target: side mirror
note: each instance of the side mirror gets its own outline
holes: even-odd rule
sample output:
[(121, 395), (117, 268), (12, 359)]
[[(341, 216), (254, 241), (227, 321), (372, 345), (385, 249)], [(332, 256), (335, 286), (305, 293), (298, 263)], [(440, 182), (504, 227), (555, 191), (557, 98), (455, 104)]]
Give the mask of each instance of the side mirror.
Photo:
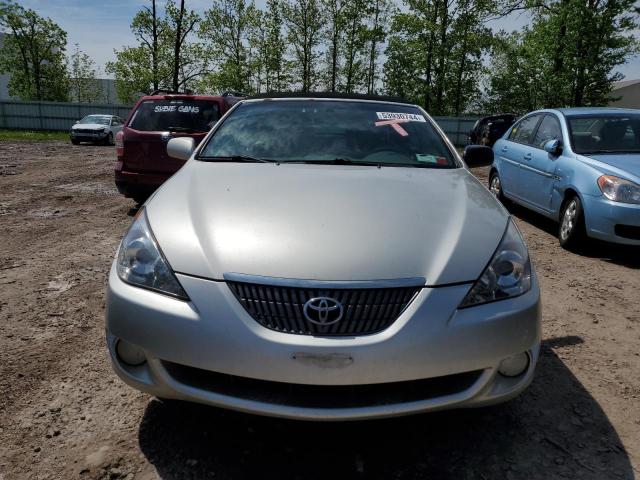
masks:
[(79, 120), (75, 122), (75, 124), (79, 124), (81, 122)]
[(467, 165), (471, 166), (474, 165), (478, 166), (481, 165), (487, 165), (492, 163), (494, 159), (494, 155), (493, 150), (489, 147), (482, 145), (470, 145), (465, 148), (463, 155), (463, 159)]
[(167, 152), (170, 157), (185, 161), (190, 158), (195, 148), (195, 141), (193, 138), (185, 137), (171, 138), (167, 144)]
[(544, 150), (552, 155), (556, 156), (561, 154), (563, 149), (562, 141), (561, 141), (557, 139), (553, 139), (548, 141), (544, 144)]

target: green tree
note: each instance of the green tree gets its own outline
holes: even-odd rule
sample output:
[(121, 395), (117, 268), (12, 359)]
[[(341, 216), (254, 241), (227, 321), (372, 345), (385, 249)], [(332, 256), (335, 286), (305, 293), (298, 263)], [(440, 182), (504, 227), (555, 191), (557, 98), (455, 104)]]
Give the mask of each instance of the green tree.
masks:
[(345, 0), (321, 0), (321, 8), (324, 10), (327, 21), (323, 34), (323, 39), (326, 43), (326, 81), (327, 87), (329, 91), (334, 92), (337, 90), (341, 66), (340, 64), (341, 50), (344, 37), (345, 20), (346, 20), (344, 13), (346, 5)]
[(144, 6), (134, 17), (131, 24), (131, 29), (138, 44), (134, 46), (127, 46), (115, 51), (116, 60), (106, 64), (106, 71), (114, 75), (117, 93), (120, 100), (126, 103), (134, 100), (141, 93), (162, 89), (178, 91), (184, 89), (191, 88), (208, 67), (202, 48), (192, 37), (200, 19), (196, 13), (186, 8), (183, 0), (177, 5), (174, 0), (168, 0), (165, 4), (164, 16), (158, 10), (156, 0), (150, 0), (150, 6)]
[(373, 94), (377, 91), (378, 69), (379, 58), (381, 51), (381, 47), (385, 42), (390, 19), (393, 12), (393, 5), (390, 0), (373, 0), (371, 7), (371, 12), (366, 36), (366, 40), (368, 53), (368, 63), (366, 73), (366, 89), (368, 94)]
[(75, 48), (69, 59), (68, 66), (68, 73), (70, 89), (70, 97), (71, 101), (83, 103), (88, 103), (102, 100), (102, 89), (96, 77), (95, 63), (87, 54), (81, 51), (77, 42)]
[(170, 58), (171, 84), (173, 91), (178, 91), (189, 86), (190, 83), (204, 73), (207, 69), (207, 63), (203, 59), (203, 49), (201, 45), (195, 42), (190, 42), (189, 37), (200, 22), (200, 17), (195, 11), (185, 8), (185, 0), (180, 0), (179, 5), (172, 1), (167, 1), (166, 7), (165, 27), (161, 33), (166, 43), (172, 46), (172, 54)]
[(200, 27), (199, 35), (206, 43), (211, 60), (217, 70), (212, 73), (208, 73), (203, 81), (205, 86), (213, 90), (231, 90), (245, 92), (251, 91), (250, 49), (249, 42), (252, 28), (255, 24), (256, 11), (252, 0), (249, 4), (244, 0), (214, 0), (211, 8), (205, 12), (204, 19)]
[(11, 1), (7, 2), (0, 2), (0, 29), (5, 35), (0, 53), (0, 73), (8, 74), (10, 78), (8, 86), (9, 94), (24, 100), (35, 100), (66, 101), (68, 97), (68, 81), (65, 62), (65, 53), (67, 38), (66, 32), (50, 19), (39, 16), (34, 10), (26, 9)]
[(263, 18), (266, 31), (265, 66), (266, 78), (266, 91), (284, 91), (289, 87), (290, 81), (290, 62), (286, 59), (287, 45), (284, 33), (284, 26), (282, 10), (282, 0), (267, 0), (267, 9)]
[(385, 84), (389, 93), (404, 96), (424, 106), (427, 110), (436, 115), (462, 114), (479, 96), (480, 90), (479, 86), (482, 70), (481, 56), (490, 48), (491, 32), (483, 25), (497, 10), (499, 3), (485, 0), (407, 0), (407, 11), (397, 13), (393, 16), (385, 66)]
[(319, 69), (319, 48), (321, 40), (321, 33), (324, 22), (321, 9), (317, 0), (288, 0), (283, 7), (283, 15), (288, 31), (287, 40), (292, 47), (294, 62), (294, 71), (297, 76), (297, 83), (303, 92), (313, 91), (317, 84)]
[[(608, 103), (613, 82), (622, 79), (622, 75), (614, 70), (638, 50), (638, 41), (632, 34), (639, 27), (633, 0), (555, 0), (533, 2), (529, 0), (515, 4), (512, 8), (528, 9), (533, 15), (532, 25), (519, 34), (503, 35), (494, 48), (490, 77), (488, 83), (488, 108), (495, 109), (510, 105), (511, 110), (520, 112), (543, 107), (580, 106), (602, 105)], [(528, 82), (518, 77), (529, 74), (540, 81)]]
[(343, 77), (343, 83), (340, 88), (347, 93), (352, 93), (358, 90), (360, 86), (364, 85), (367, 65), (366, 46), (368, 31), (365, 21), (371, 13), (370, 3), (366, 0), (350, 0), (347, 5), (344, 12), (344, 60), (342, 69)]

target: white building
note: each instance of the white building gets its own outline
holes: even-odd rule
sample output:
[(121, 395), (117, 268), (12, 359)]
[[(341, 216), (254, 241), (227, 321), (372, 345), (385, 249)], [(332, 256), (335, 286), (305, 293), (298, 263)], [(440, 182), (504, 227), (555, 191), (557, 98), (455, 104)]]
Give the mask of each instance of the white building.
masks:
[(620, 98), (609, 102), (609, 106), (616, 107), (640, 109), (640, 79), (636, 79), (634, 80), (626, 80), (614, 83), (613, 89), (611, 93), (611, 98)]

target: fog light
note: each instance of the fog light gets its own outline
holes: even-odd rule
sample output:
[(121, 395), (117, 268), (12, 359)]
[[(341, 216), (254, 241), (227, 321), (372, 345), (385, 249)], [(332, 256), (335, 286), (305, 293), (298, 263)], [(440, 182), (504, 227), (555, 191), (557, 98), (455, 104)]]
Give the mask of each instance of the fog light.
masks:
[(499, 373), (507, 377), (515, 377), (520, 375), (526, 371), (529, 365), (529, 355), (525, 352), (505, 358), (506, 359), (502, 360), (498, 368)]
[(143, 350), (139, 347), (123, 340), (118, 340), (116, 346), (116, 352), (119, 359), (123, 362), (128, 365), (135, 366), (143, 364), (146, 360), (146, 358)]

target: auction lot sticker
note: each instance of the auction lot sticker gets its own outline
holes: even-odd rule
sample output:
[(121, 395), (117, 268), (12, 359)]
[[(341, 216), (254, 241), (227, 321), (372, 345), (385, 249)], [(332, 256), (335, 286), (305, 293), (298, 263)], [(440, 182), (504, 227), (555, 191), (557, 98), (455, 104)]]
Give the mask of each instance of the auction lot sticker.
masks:
[(426, 122), (426, 119), (422, 115), (406, 113), (381, 112), (376, 112), (377, 117), (382, 120), (394, 120), (407, 121)]

